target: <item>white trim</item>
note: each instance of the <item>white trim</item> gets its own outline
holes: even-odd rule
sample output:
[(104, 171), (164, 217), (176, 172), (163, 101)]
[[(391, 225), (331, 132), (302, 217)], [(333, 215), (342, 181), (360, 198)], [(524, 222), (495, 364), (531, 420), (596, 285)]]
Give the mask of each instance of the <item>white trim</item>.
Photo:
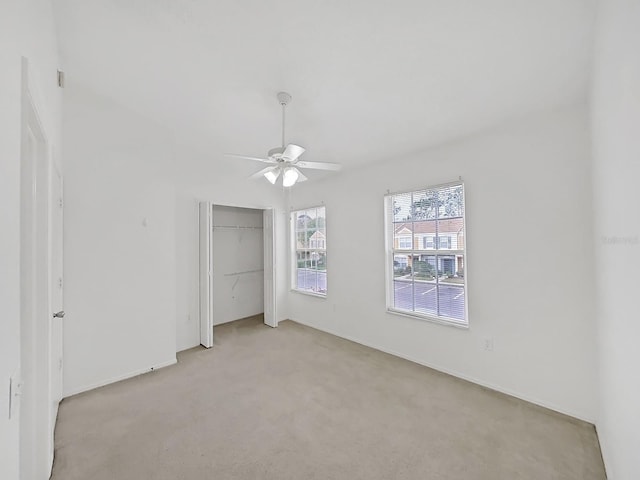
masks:
[[(278, 226), (277, 218), (279, 210), (272, 205), (266, 206), (241, 204), (237, 203), (219, 203), (214, 201), (198, 200), (199, 246), (198, 264), (200, 270), (202, 266), (201, 253), (202, 232), (200, 226), (202, 220), (201, 205), (207, 204), (207, 211), (210, 215), (210, 224), (207, 230), (208, 259), (206, 263), (209, 265), (209, 283), (208, 292), (209, 300), (207, 305), (203, 305), (202, 298), (202, 292), (203, 272), (199, 272), (199, 281), (200, 285), (199, 292), (200, 343), (186, 347), (182, 350), (202, 345), (208, 348), (213, 347), (214, 335), (214, 327), (225, 322), (217, 323), (213, 313), (213, 253), (214, 249), (212, 232), (217, 228), (230, 229), (250, 229), (263, 231), (263, 252), (264, 262), (263, 269), (225, 275), (234, 275), (244, 273), (251, 273), (263, 271), (263, 289), (265, 293), (262, 305), (266, 308), (268, 304), (267, 295), (270, 288), (272, 292), (271, 298), (273, 317), (271, 322), (265, 312), (265, 324), (275, 328), (279, 321), (278, 315), (279, 309), (277, 280), (278, 276), (277, 269), (277, 249), (276, 234)], [(253, 226), (227, 225), (215, 225), (214, 207), (219, 207), (256, 210), (262, 212), (263, 225), (259, 227)], [(209, 310), (206, 321), (207, 325), (206, 331), (203, 331), (203, 307)], [(271, 215), (272, 221), (270, 230), (265, 228), (265, 218), (267, 214)], [(270, 255), (266, 255), (267, 233), (271, 243)], [(271, 256), (271, 268), (265, 263)]]
[[(20, 256), (20, 350), (20, 378), (24, 384), (27, 369), (22, 363), (26, 355), (32, 363), (32, 384), (22, 387), (35, 399), (31, 402), (33, 411), (27, 411), (24, 397), (18, 400), (20, 411), (17, 427), (20, 435), (18, 442), (18, 463), (20, 470), (29, 454), (33, 457), (30, 461), (35, 472), (45, 467), (48, 476), (52, 469), (54, 450), (54, 432), (58, 406), (50, 407), (59, 400), (53, 398), (51, 389), (52, 371), (51, 345), (52, 333), (51, 321), (52, 293), (52, 233), (51, 213), (53, 205), (52, 196), (53, 145), (50, 140), (53, 130), (42, 93), (40, 78), (34, 65), (27, 57), (21, 56), (20, 96), (20, 232), (21, 247)], [(45, 282), (44, 293), (31, 300), (33, 312), (27, 319), (22, 308), (22, 291), (32, 292), (33, 287), (39, 290), (41, 281)], [(31, 132), (42, 149), (36, 158), (26, 160), (25, 149), (28, 135), (27, 131)], [(47, 452), (41, 452), (36, 444), (46, 439), (32, 438), (27, 452), (23, 451), (25, 438), (29, 439), (40, 427), (44, 427), (47, 435), (45, 447)], [(35, 321), (38, 326), (45, 317), (48, 323), (45, 327), (34, 331), (28, 330), (29, 338), (24, 335), (25, 322)], [(25, 174), (29, 175), (27, 193), (31, 198), (29, 211), (23, 216), (25, 189)], [(24, 249), (23, 228), (28, 223), (32, 225), (27, 234), (31, 237), (30, 252)], [(42, 343), (46, 344), (48, 350), (43, 366), (38, 358), (38, 350)], [(29, 271), (45, 277), (23, 278), (25, 257)], [(35, 396), (42, 389), (45, 393), (45, 406), (40, 405)], [(24, 421), (30, 414), (32, 425), (25, 425)], [(40, 458), (42, 453), (47, 458)], [(44, 236), (40, 230), (44, 228)], [(39, 259), (44, 254), (44, 260)]]
[(249, 204), (227, 203), (220, 203), (216, 201), (210, 199), (207, 197), (199, 200), (199, 201), (204, 202), (208, 202), (215, 206), (225, 207), (240, 208), (259, 210), (273, 209), (276, 210), (273, 205), (261, 204), (263, 205), (257, 204)]
[(418, 312), (414, 312), (397, 309), (388, 306), (386, 312), (390, 314), (418, 320), (427, 321), (441, 325), (450, 326), (465, 330), (469, 330), (469, 325), (455, 320), (451, 320), (447, 317), (441, 316), (441, 317), (425, 314)]
[(276, 211), (271, 207), (270, 209), (264, 209), (262, 214), (263, 218), (263, 291), (264, 295), (263, 304), (263, 319), (265, 324), (274, 328), (278, 326), (277, 297), (277, 254), (275, 233), (276, 231)]
[[(393, 267), (394, 257), (394, 253), (393, 244), (389, 247), (389, 229), (392, 224), (393, 226), (393, 210), (391, 204), (391, 195), (389, 194), (383, 196), (383, 240), (384, 238), (383, 246), (384, 250), (383, 254), (385, 270), (385, 304), (387, 307), (393, 304), (395, 293), (393, 286), (394, 271)], [(404, 254), (408, 259), (408, 254)], [(392, 238), (390, 242), (394, 242)]]
[(293, 293), (295, 293), (310, 296), (318, 298), (325, 299), (327, 298), (327, 295), (325, 294), (318, 293), (311, 291), (299, 289), (292, 288), (289, 290)]
[(124, 380), (140, 375), (152, 372), (165, 367), (173, 365), (177, 363), (177, 358), (174, 359), (154, 365), (154, 366), (137, 370), (102, 381), (98, 382), (74, 389), (68, 392), (64, 392), (63, 398), (67, 398), (72, 396), (104, 386), (109, 385)]
[(199, 320), (200, 344), (207, 348), (213, 347), (213, 330), (214, 326), (213, 309), (213, 240), (212, 236), (213, 214), (212, 204), (208, 202), (198, 202), (198, 226), (199, 232), (198, 243), (199, 297)]
[[(46, 84), (40, 81), (42, 77), (39, 72), (37, 67), (27, 57), (21, 56), (22, 72), (26, 81), (23, 85), (23, 90), (25, 87), (35, 111), (38, 124), (44, 135), (46, 131), (50, 136), (55, 131), (50, 123), (50, 118), (49, 113), (46, 108), (46, 102), (43, 101), (44, 96), (40, 86)], [(45, 142), (49, 144), (48, 140), (45, 135)]]
[(348, 335), (340, 334), (330, 329), (323, 328), (301, 321), (290, 319), (292, 321), (300, 324), (353, 342), (397, 357), (415, 363), (469, 382), (510, 396), (573, 418), (590, 424), (595, 425), (595, 419), (583, 416), (575, 412), (559, 407), (553, 403), (544, 401), (530, 396), (517, 393), (510, 389), (466, 375), (451, 369), (417, 359), (413, 357), (399, 353), (393, 350), (381, 347), (372, 343), (362, 341)]
[(426, 191), (458, 185), (462, 185), (464, 182), (461, 176), (458, 180), (439, 184), (435, 185), (431, 185), (427, 187), (421, 186), (411, 189), (403, 191), (398, 191), (390, 192), (387, 189), (387, 193), (383, 196), (390, 197), (403, 194), (417, 192), (422, 191)]

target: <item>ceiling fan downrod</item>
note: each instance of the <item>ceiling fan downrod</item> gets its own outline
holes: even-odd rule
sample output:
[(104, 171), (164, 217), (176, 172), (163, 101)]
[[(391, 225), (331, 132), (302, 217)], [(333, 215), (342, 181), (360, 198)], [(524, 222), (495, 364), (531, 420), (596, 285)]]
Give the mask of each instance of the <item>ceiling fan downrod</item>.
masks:
[(285, 92), (280, 92), (277, 94), (277, 98), (282, 107), (282, 141), (281, 145), (284, 152), (285, 144), (285, 112), (286, 106), (292, 99), (291, 95)]

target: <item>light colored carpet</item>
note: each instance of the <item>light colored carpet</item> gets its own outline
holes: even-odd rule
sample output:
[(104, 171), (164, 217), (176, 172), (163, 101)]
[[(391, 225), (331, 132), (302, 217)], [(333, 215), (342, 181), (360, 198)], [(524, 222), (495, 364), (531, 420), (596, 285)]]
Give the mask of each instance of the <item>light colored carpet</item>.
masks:
[(289, 321), (282, 322), (277, 330), (264, 326), (254, 318), (216, 327), (214, 349), (194, 349), (181, 353), (177, 365), (66, 399), (62, 402), (56, 432), (56, 451), (52, 479), (57, 480), (334, 479), (533, 479), (605, 479), (604, 471), (594, 427), (412, 363)]

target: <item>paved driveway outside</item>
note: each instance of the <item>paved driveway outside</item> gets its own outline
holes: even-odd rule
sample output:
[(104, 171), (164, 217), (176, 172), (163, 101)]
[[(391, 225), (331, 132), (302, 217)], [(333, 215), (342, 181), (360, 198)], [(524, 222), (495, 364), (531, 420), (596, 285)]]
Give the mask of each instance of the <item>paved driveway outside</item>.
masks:
[(420, 313), (443, 316), (459, 320), (464, 320), (465, 306), (465, 294), (463, 285), (448, 285), (441, 282), (437, 288), (435, 282), (417, 281), (413, 284), (410, 280), (404, 279), (394, 279), (394, 302), (395, 308), (412, 311), (415, 302), (415, 311)]
[(297, 280), (297, 288), (312, 291), (318, 293), (322, 293), (326, 292), (327, 287), (326, 274), (326, 270), (317, 270), (301, 268), (297, 272), (298, 277)]
[[(465, 307), (465, 294), (463, 285), (448, 285), (440, 282), (438, 289), (435, 282), (418, 281), (414, 283), (409, 279), (394, 279), (394, 308), (432, 315), (438, 315), (464, 321)], [(318, 293), (326, 293), (327, 285), (326, 271), (300, 268), (297, 272), (297, 288)]]

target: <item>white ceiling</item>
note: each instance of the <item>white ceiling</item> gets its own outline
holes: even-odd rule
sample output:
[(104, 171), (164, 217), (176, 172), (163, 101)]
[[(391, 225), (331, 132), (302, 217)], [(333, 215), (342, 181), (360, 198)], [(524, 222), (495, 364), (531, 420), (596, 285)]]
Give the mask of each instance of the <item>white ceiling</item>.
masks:
[(69, 81), (87, 86), (171, 128), (179, 139), (208, 150), (216, 161), (224, 151), (260, 155), (280, 143), (280, 109), (274, 94), (283, 89), (294, 96), (288, 111), (288, 141), (306, 146), (305, 160), (341, 162), (348, 167), (397, 157), (532, 111), (583, 101), (588, 88), (594, 0), (328, 0), (54, 0), (63, 64)]

